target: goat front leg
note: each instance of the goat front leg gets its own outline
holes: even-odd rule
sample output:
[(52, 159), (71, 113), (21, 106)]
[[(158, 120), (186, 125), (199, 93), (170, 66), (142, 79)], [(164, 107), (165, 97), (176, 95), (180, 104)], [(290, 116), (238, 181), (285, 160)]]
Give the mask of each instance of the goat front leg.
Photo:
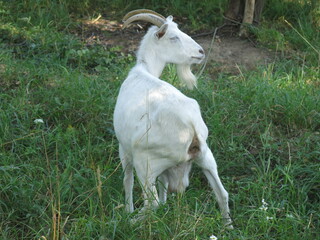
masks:
[(168, 187), (169, 183), (168, 178), (165, 172), (161, 174), (158, 179), (159, 198), (159, 199), (161, 203), (165, 203), (167, 199)]
[(233, 229), (231, 217), (230, 219), (230, 212), (228, 202), (228, 193), (223, 186), (220, 179), (218, 175), (217, 166), (216, 162), (210, 149), (207, 146), (207, 148), (203, 153), (201, 157), (199, 158), (197, 162), (202, 169), (212, 188), (216, 197), (218, 204), (221, 210), (221, 212), (225, 226), (230, 229)]
[(140, 162), (136, 162), (135, 165), (135, 169), (142, 188), (144, 200), (144, 208), (141, 210), (143, 211), (150, 208), (156, 208), (159, 204), (159, 199), (158, 194), (156, 188), (156, 176), (152, 171), (149, 165), (149, 163)]
[(143, 211), (150, 209), (153, 209), (158, 207), (159, 203), (159, 199), (155, 184), (155, 181), (152, 181), (152, 183), (142, 183), (143, 192), (144, 200), (144, 206), (142, 210)]
[(133, 171), (132, 160), (129, 156), (129, 155), (125, 153), (123, 149), (120, 144), (119, 149), (119, 154), (121, 161), (124, 173), (124, 177), (123, 182), (125, 193), (125, 199), (126, 211), (132, 213), (134, 210), (133, 199), (132, 190), (133, 192), (134, 176)]

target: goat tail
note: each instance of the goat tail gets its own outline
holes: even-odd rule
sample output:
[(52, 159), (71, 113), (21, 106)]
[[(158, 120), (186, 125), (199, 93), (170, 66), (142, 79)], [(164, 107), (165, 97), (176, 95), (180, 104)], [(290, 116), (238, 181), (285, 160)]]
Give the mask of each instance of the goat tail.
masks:
[(195, 134), (190, 145), (189, 144), (188, 153), (191, 158), (192, 159), (196, 158), (199, 154), (200, 150), (200, 142), (196, 134)]
[(191, 159), (195, 159), (195, 158), (199, 157), (200, 154), (203, 149), (202, 150), (204, 142), (205, 144), (205, 139), (203, 138), (202, 133), (199, 128), (198, 130), (192, 123), (193, 133), (193, 137), (191, 142), (188, 148), (188, 155), (189, 155)]
[(208, 134), (208, 130), (202, 119), (199, 119), (199, 121), (194, 121), (196, 122), (191, 123), (192, 132), (191, 137), (193, 134), (193, 136), (188, 148), (188, 155), (193, 159), (200, 157), (206, 150), (207, 149), (207, 145), (206, 141)]

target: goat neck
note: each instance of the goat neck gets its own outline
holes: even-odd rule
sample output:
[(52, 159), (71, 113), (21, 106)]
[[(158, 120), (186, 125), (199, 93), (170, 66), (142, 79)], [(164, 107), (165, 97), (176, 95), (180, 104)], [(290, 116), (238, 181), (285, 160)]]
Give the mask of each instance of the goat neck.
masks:
[(159, 78), (166, 64), (166, 61), (162, 60), (157, 53), (157, 50), (155, 49), (155, 45), (153, 37), (154, 33), (157, 29), (153, 26), (147, 33), (144, 37), (140, 45), (139, 49), (137, 53), (137, 63), (138, 65), (142, 65), (146, 70), (148, 72), (152, 75), (158, 78)]

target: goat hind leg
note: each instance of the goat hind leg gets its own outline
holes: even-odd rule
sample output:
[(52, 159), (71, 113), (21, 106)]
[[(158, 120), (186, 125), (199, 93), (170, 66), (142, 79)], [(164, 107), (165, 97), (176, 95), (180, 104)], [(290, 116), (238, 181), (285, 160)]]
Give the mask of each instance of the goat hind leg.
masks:
[(221, 210), (222, 218), (223, 216), (224, 223), (229, 229), (233, 229), (231, 217), (230, 219), (230, 212), (228, 202), (228, 193), (223, 186), (219, 177), (217, 169), (217, 165), (210, 149), (208, 148), (207, 148), (202, 157), (199, 158), (197, 162), (202, 169), (212, 188), (215, 194), (218, 203)]

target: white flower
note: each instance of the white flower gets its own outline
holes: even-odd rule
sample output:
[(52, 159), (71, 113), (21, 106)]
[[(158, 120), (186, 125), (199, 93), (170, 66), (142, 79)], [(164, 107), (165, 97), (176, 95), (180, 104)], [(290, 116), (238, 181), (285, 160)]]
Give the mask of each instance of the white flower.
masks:
[(209, 239), (210, 240), (218, 240), (218, 239), (215, 235), (211, 235)]
[(268, 207), (264, 206), (262, 206), (258, 209), (265, 211), (267, 211)]
[(44, 123), (43, 119), (35, 119), (34, 122), (36, 124), (43, 124)]
[(262, 199), (262, 206), (258, 208), (261, 210), (266, 211), (267, 211), (268, 207), (268, 203), (264, 201), (266, 200)]
[(266, 220), (273, 220), (273, 217), (268, 217), (267, 215)]

